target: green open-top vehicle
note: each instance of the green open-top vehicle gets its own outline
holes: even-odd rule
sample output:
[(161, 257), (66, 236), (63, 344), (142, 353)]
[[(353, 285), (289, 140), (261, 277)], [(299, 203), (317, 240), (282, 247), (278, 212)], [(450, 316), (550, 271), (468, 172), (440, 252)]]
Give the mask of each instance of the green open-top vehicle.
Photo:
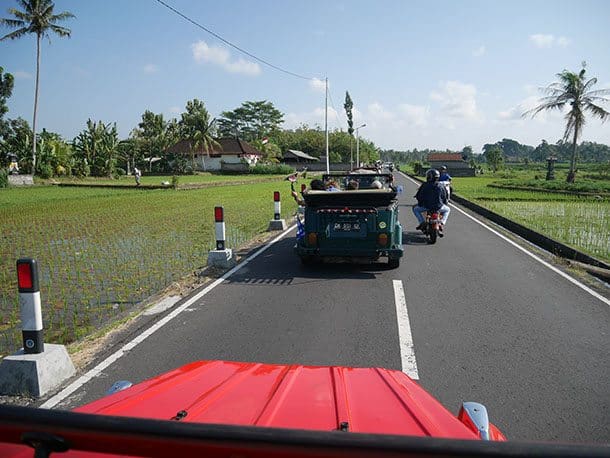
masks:
[[(304, 221), (301, 225), (295, 247), (296, 252), (305, 264), (318, 260), (349, 260), (373, 262), (382, 257), (387, 257), (389, 267), (397, 268), (403, 255), (402, 240), (402, 228), (398, 219), (397, 190), (392, 186), (393, 175), (369, 171), (347, 173), (337, 173), (323, 176), (325, 183), (334, 182), (336, 191), (305, 190), (302, 194), (305, 206)], [(347, 190), (350, 183), (352, 188), (356, 182), (358, 189)]]

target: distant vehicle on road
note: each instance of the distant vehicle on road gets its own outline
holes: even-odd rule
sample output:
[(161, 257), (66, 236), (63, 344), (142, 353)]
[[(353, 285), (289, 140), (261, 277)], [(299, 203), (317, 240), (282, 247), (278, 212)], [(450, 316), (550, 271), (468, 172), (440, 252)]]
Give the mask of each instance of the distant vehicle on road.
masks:
[[(392, 186), (393, 178), (391, 174), (379, 173), (375, 170), (360, 169), (350, 173), (338, 173), (323, 176), (326, 181), (331, 180), (340, 185), (340, 191), (336, 192), (306, 190), (302, 194), (305, 205), (305, 221), (302, 236), (297, 239), (295, 250), (305, 264), (321, 260), (346, 260), (364, 262), (374, 262), (383, 257), (387, 257), (389, 268), (397, 268), (403, 255), (402, 238), (402, 228), (398, 219), (398, 206), (396, 189)], [(358, 190), (347, 190), (352, 182), (358, 182)]]

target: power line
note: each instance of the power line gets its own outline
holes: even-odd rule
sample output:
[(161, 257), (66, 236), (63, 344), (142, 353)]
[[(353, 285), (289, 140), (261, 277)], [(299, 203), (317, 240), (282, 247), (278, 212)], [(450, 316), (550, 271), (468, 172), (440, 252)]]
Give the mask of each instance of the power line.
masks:
[(156, 0), (156, 1), (184, 19), (201, 29), (215, 37), (224, 43), (230, 46), (244, 54), (274, 69), (295, 77), (307, 80), (316, 80), (320, 78), (317, 78), (304, 76), (284, 69), (273, 64), (241, 48), (225, 39), (221, 36), (197, 22), (166, 3), (162, 0)]
[(339, 126), (340, 129), (341, 127), (342, 121), (343, 120), (339, 119), (338, 111), (337, 111), (333, 101), (332, 96), (330, 92), (330, 89), (328, 89), (328, 94), (330, 99), (331, 105), (332, 106), (335, 113), (335, 118), (336, 116)]

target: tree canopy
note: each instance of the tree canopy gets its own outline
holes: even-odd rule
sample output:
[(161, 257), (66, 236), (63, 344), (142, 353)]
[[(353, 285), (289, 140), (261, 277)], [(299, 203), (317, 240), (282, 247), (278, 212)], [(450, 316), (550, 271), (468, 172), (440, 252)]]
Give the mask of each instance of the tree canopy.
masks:
[(262, 101), (246, 101), (239, 107), (231, 111), (226, 111), (221, 114), (222, 117), (218, 120), (218, 131), (220, 136), (225, 137), (238, 137), (247, 141), (261, 140), (263, 137), (271, 135), (278, 130), (283, 122), (283, 113), (276, 109), (272, 102), (264, 100)]

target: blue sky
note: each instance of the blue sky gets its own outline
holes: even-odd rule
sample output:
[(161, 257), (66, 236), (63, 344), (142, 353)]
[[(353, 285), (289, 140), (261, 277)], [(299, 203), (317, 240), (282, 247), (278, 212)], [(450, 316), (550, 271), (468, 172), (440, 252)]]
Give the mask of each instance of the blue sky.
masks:
[[(368, 125), (359, 132), (383, 148), (405, 149), (418, 148), (458, 149), (471, 144), (477, 153), (484, 143), (510, 138), (536, 146), (543, 138), (554, 143), (563, 133), (562, 115), (557, 113), (524, 120), (518, 116), (540, 98), (539, 88), (551, 83), (564, 67), (577, 72), (585, 59), (589, 76), (598, 77), (598, 88), (610, 88), (610, 1), (318, 1), (226, 1), (164, 0), (181, 12), (251, 53), (292, 72), (321, 79), (328, 75), (332, 100), (329, 126), (347, 128), (342, 102), (348, 89), (355, 105), (355, 123)], [(278, 72), (232, 49), (153, 0), (106, 1), (56, 0), (56, 12), (68, 10), (77, 16), (65, 24), (72, 29), (72, 38), (43, 41), (39, 125), (70, 139), (83, 129), (88, 118), (116, 123), (123, 138), (136, 126), (146, 108), (176, 118), (190, 99), (200, 98), (214, 116), (235, 108), (247, 100), (269, 100), (285, 114), (285, 127), (324, 124), (324, 90), (321, 81), (304, 80)], [(35, 38), (29, 37), (15, 41), (0, 42), (0, 66), (16, 76), (14, 93), (9, 102), (9, 117), (22, 116), (32, 123), (35, 65)], [(610, 123), (589, 119), (582, 139), (610, 144)], [(0, 0), (0, 15), (8, 17), (6, 10), (17, 5), (13, 0)]]

